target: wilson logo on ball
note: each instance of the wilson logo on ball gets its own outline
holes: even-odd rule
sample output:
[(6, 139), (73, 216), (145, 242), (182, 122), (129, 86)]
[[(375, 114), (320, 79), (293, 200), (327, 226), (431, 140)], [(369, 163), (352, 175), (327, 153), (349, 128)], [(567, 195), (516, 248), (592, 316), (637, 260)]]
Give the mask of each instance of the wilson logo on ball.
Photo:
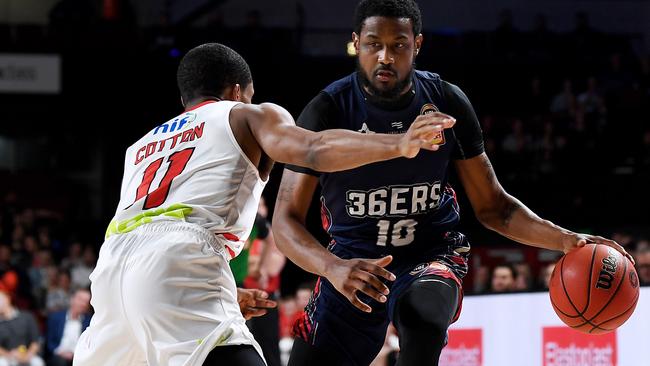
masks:
[(599, 274), (598, 282), (595, 287), (601, 289), (610, 289), (616, 272), (617, 265), (615, 255), (610, 248), (608, 252), (608, 256), (602, 259), (602, 268)]
[(632, 271), (631, 271), (629, 275), (631, 285), (633, 288), (637, 288), (639, 284), (638, 276), (637, 276), (636, 272)]

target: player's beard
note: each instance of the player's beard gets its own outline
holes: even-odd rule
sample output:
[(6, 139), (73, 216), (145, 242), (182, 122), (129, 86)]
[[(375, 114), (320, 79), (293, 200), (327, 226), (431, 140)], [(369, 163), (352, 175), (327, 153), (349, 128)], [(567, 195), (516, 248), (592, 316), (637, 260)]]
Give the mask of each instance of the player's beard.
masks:
[[(392, 88), (386, 90), (375, 87), (368, 76), (362, 68), (357, 58), (357, 70), (361, 84), (369, 94), (381, 100), (391, 101), (397, 99), (404, 93), (406, 88), (411, 82), (414, 71), (414, 66), (409, 72), (407, 76), (401, 80), (398, 80)], [(391, 69), (396, 75), (395, 70)], [(378, 71), (376, 70), (372, 72)]]

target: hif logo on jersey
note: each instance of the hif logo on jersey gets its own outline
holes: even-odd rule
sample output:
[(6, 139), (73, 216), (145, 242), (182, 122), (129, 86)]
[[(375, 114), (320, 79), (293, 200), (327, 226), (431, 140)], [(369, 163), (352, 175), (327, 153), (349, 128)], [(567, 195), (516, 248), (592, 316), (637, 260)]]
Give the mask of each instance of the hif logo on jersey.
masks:
[[(436, 112), (440, 111), (439, 110), (437, 106), (431, 103), (426, 103), (428, 104), (423, 105), (421, 109), (421, 115), (424, 115)], [(431, 141), (432, 144), (440, 145), (444, 145), (445, 144), (445, 140), (444, 131), (440, 131), (439, 133), (434, 136), (434, 137)]]
[(158, 126), (154, 129), (154, 135), (159, 132), (163, 133), (172, 132), (180, 130), (187, 124), (193, 122), (196, 118), (196, 114), (193, 112), (187, 112), (172, 120), (162, 124)]

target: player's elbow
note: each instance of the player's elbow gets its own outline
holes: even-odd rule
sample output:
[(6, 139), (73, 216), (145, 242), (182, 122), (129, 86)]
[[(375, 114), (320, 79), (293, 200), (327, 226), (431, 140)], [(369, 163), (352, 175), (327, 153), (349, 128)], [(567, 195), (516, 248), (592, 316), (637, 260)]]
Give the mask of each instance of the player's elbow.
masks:
[(500, 232), (507, 231), (515, 213), (520, 207), (517, 201), (507, 194), (506, 193), (502, 193), (489, 205), (476, 210), (475, 213), (478, 220), (483, 226), (494, 231)]
[(475, 210), (475, 215), (478, 221), (485, 227), (491, 230), (497, 231), (498, 227), (498, 214), (496, 210), (490, 209)]
[(276, 205), (276, 209), (273, 216), (273, 224), (271, 229), (275, 243), (278, 249), (282, 252), (284, 252), (284, 248), (286, 243), (290, 240), (289, 235), (291, 225), (288, 223), (292, 219), (288, 212), (286, 208), (283, 209)]

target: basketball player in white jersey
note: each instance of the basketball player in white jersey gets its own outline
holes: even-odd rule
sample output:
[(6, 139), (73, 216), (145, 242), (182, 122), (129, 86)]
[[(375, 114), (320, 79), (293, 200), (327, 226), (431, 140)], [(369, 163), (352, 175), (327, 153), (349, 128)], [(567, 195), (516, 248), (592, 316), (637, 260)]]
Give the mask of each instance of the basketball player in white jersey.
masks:
[[(115, 366), (264, 365), (259, 346), (247, 328), (238, 304), (237, 289), (227, 262), (239, 253), (252, 228), (260, 197), (274, 161), (295, 164), (321, 171), (333, 171), (349, 169), (365, 164), (400, 157), (414, 157), (421, 148), (436, 150), (437, 146), (430, 143), (436, 133), (453, 125), (454, 119), (442, 114), (420, 116), (405, 135), (365, 134), (343, 130), (332, 130), (316, 133), (297, 127), (287, 110), (272, 104), (250, 105), (254, 91), (250, 71), (244, 59), (231, 49), (219, 44), (205, 44), (191, 50), (181, 61), (177, 76), (185, 112), (153, 129), (127, 150), (119, 206), (106, 234), (97, 265), (91, 276), (95, 314), (89, 327), (82, 335), (75, 352), (74, 366), (105, 365)], [(369, 271), (377, 272), (383, 269), (376, 266)]]

